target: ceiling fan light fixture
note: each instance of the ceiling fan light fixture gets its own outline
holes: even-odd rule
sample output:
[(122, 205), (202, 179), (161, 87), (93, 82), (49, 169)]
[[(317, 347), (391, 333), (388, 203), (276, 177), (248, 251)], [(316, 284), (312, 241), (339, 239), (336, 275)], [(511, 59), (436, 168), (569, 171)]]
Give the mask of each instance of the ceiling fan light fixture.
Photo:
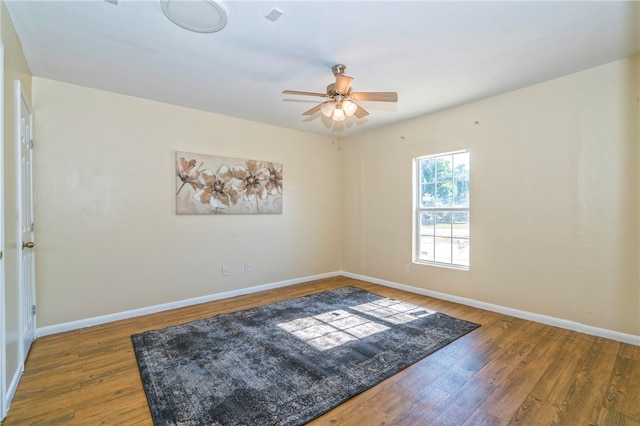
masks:
[(341, 108), (336, 108), (333, 113), (333, 115), (332, 117), (334, 121), (343, 121), (346, 119), (346, 115), (343, 109)]
[(331, 117), (333, 115), (335, 108), (334, 102), (332, 101), (327, 101), (323, 103), (322, 103), (320, 108), (323, 115), (327, 117)]
[(356, 111), (358, 107), (355, 103), (349, 100), (346, 100), (342, 102), (342, 108), (347, 117), (349, 117), (353, 115)]
[(173, 23), (187, 30), (200, 33), (212, 33), (220, 31), (226, 26), (227, 20), (227, 15), (225, 10), (219, 2), (212, 0), (160, 0), (162, 12)]

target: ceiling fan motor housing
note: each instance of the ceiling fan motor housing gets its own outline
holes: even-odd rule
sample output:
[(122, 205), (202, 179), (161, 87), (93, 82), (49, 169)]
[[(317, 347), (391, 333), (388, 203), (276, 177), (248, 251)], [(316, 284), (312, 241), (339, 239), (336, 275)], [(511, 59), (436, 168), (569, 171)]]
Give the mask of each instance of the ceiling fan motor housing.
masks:
[(332, 83), (327, 86), (327, 95), (330, 97), (335, 97), (336, 95), (341, 96), (345, 96), (349, 94), (347, 93), (343, 94), (339, 94), (335, 89), (336, 85), (335, 83)]

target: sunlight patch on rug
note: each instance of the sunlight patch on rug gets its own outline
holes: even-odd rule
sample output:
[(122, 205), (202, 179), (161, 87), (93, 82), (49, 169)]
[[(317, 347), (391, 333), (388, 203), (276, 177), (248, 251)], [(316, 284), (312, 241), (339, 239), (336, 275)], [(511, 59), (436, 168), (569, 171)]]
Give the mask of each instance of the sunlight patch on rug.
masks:
[(393, 324), (404, 324), (433, 314), (436, 312), (422, 307), (398, 300), (386, 298), (371, 302), (347, 308), (375, 317), (370, 319), (342, 310), (337, 310), (313, 316), (300, 318), (276, 325), (317, 349), (323, 351), (339, 346), (350, 341), (358, 340), (389, 329), (390, 328), (376, 321), (378, 319)]
[(310, 317), (306, 317), (283, 323), (277, 325), (294, 336), (321, 351), (327, 350), (341, 345), (347, 342), (367, 337), (372, 335), (389, 329), (389, 328), (372, 320), (350, 313), (344, 310), (337, 310)]
[(386, 298), (352, 307), (355, 310), (393, 324), (402, 324), (414, 321), (420, 318), (424, 318), (437, 312), (431, 310), (398, 300), (389, 298)]

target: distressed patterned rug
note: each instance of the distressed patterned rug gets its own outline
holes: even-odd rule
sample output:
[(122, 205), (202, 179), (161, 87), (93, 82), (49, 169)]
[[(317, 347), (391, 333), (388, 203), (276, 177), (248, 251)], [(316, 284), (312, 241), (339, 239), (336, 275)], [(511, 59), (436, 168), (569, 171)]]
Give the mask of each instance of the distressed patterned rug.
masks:
[(143, 384), (155, 425), (301, 425), (330, 410), (351, 397), (371, 387), (475, 329), (478, 325), (398, 300), (387, 298), (353, 287), (345, 287), (315, 294), (134, 335), (132, 339)]

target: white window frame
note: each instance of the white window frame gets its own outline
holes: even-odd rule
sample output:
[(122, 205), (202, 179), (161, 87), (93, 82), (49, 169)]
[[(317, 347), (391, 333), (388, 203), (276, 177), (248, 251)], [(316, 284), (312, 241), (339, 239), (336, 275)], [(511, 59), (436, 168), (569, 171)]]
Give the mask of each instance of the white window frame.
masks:
[[(413, 159), (413, 177), (414, 181), (413, 196), (414, 211), (413, 241), (413, 262), (417, 263), (464, 270), (469, 270), (470, 264), (470, 255), (467, 264), (455, 263), (453, 252), (454, 248), (454, 241), (466, 241), (466, 245), (465, 249), (469, 251), (470, 241), (470, 200), (465, 207), (458, 206), (440, 207), (436, 206), (432, 207), (421, 207), (421, 191), (422, 187), (420, 162), (425, 159), (445, 157), (463, 153), (471, 153), (468, 149), (460, 150), (417, 157)], [(421, 254), (421, 250), (422, 224), (421, 225), (422, 212), (432, 212), (436, 214), (439, 212), (448, 212), (452, 214), (459, 212), (466, 212), (469, 219), (469, 233), (466, 237), (454, 235), (454, 226), (453, 222), (450, 235), (444, 237), (450, 239), (451, 254), (449, 262), (440, 261), (436, 260), (435, 253), (432, 260), (425, 259)], [(434, 231), (434, 245), (433, 250), (435, 251), (436, 240)], [(470, 186), (470, 175), (468, 181)]]

